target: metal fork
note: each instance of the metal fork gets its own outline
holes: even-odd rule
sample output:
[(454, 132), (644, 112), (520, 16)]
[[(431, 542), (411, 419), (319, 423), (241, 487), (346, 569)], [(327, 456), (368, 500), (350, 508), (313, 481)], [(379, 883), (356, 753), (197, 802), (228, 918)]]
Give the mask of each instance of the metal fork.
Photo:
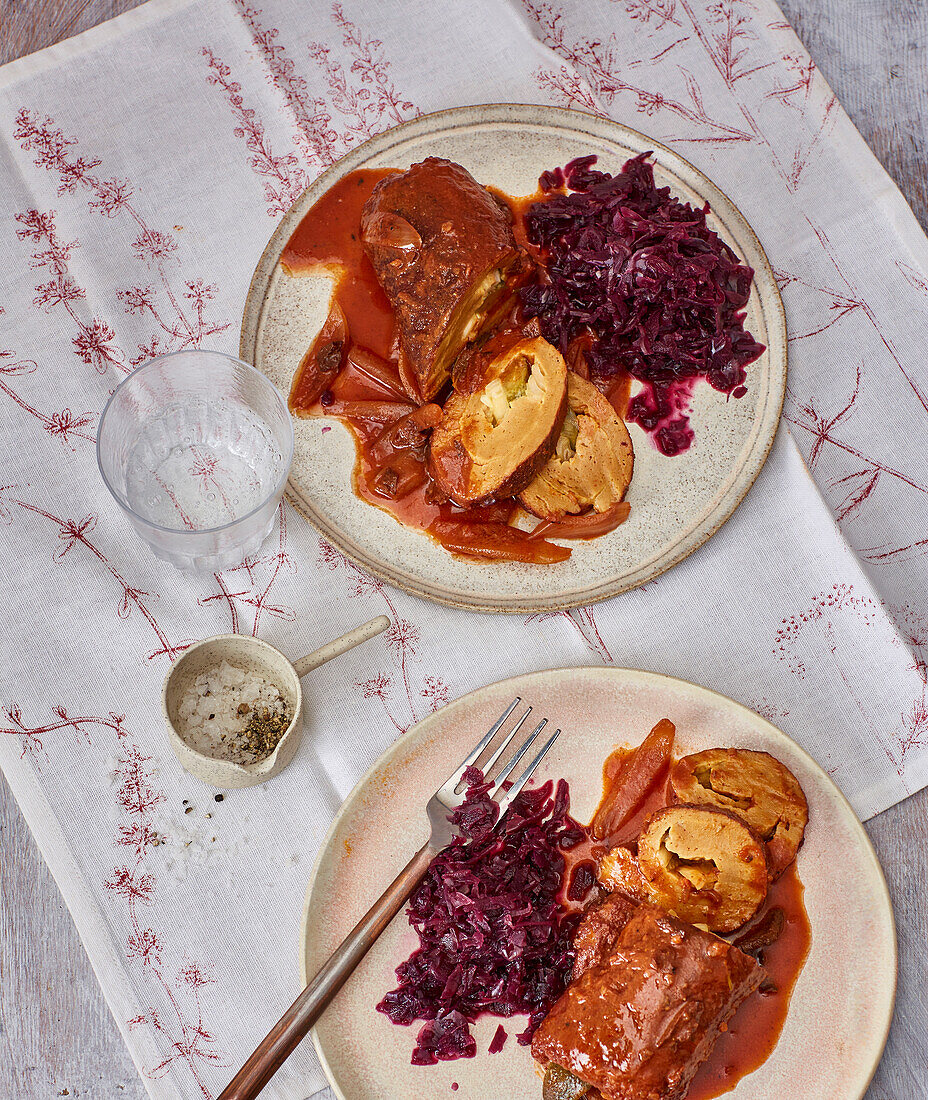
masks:
[[(431, 826), (430, 840), (412, 859), (316, 974), (297, 999), (274, 1026), (217, 1100), (254, 1100), (312, 1027), (362, 959), (423, 878), (431, 861), (454, 837), (450, 816), (465, 802), (464, 773), (467, 768), (475, 765), (521, 702), (518, 696), (472, 751), (429, 800), (426, 809)], [(561, 733), (558, 728), (544, 743), (519, 776), (506, 789), (505, 784), (547, 724), (547, 719), (542, 720), (495, 776), (491, 773), (531, 713), (529, 706), (492, 754), (482, 765), (483, 774), (494, 781), (489, 795), (499, 806), (500, 821)]]

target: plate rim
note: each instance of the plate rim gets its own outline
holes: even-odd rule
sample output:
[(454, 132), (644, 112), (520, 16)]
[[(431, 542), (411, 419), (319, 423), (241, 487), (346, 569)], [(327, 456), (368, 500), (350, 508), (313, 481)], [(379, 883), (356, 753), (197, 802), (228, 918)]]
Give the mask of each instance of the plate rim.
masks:
[(720, 195), (739, 219), (760, 260), (760, 267), (771, 292), (773, 316), (769, 318), (768, 346), (774, 333), (782, 350), (782, 368), (771, 372), (771, 397), (763, 419), (771, 418), (771, 428), (751, 453), (748, 468), (754, 467), (743, 486), (728, 493), (721, 510), (710, 514), (705, 527), (691, 544), (668, 556), (657, 570), (642, 576), (639, 569), (624, 580), (603, 581), (597, 588), (565, 593), (557, 598), (542, 597), (505, 599), (442, 592), (434, 582), (400, 577), (390, 566), (373, 560), (351, 538), (334, 538), (302, 498), (291, 477), (287, 482), (284, 496), (297, 512), (354, 564), (392, 586), (414, 596), (456, 609), (499, 614), (525, 614), (567, 610), (600, 602), (653, 581), (701, 548), (735, 514), (765, 466), (781, 423), (787, 388), (789, 357), (787, 318), (773, 267), (753, 227), (729, 195), (679, 152), (624, 123), (590, 112), (540, 104), (499, 102), (465, 105), (429, 112), (401, 122), (353, 147), (312, 181), (281, 217), (255, 267), (245, 299), (240, 332), (239, 357), (254, 366), (272, 276), (297, 218), (306, 215), (308, 195), (324, 190), (358, 163), (377, 153), (379, 145), (391, 145), (395, 136), (447, 120), (449, 130), (474, 122), (473, 111), (480, 111), (484, 122), (512, 123), (527, 111), (536, 117), (525, 122), (542, 124), (549, 118), (562, 129), (577, 130), (584, 121), (639, 140), (694, 174), (702, 185)]
[[(892, 965), (889, 1008), (866, 1080), (858, 1093), (836, 1100), (863, 1100), (884, 1054), (894, 1016), (898, 989), (899, 949), (894, 909), (886, 878), (873, 842), (847, 798), (835, 782), (807, 750), (767, 718), (745, 705), (715, 689), (665, 673), (615, 666), (581, 665), (542, 669), (504, 678), (473, 689), (415, 723), (386, 747), (347, 794), (320, 844), (305, 890), (297, 944), (300, 982), (305, 987), (309, 980), (307, 943), (310, 909), (314, 887), (323, 861), (335, 838), (341, 823), (376, 775), (391, 764), (404, 746), (425, 725), (435, 722), (450, 708), (468, 705), (476, 697), (517, 681), (522, 682), (554, 673), (565, 674), (591, 673), (609, 679), (614, 677), (632, 684), (645, 681), (678, 685), (747, 714), (790, 743), (802, 759), (836, 795), (864, 843), (863, 850), (876, 873), (875, 878), (884, 917), (888, 917)], [(338, 1100), (349, 1100), (341, 1090), (332, 1073), (316, 1027), (310, 1033), (314, 1049), (329, 1085)]]

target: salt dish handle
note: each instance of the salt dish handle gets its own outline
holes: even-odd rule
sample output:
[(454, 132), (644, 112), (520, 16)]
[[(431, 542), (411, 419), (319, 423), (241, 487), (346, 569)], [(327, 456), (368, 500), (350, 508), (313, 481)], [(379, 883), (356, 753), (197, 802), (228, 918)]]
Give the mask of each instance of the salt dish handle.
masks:
[(255, 1100), (279, 1068), (305, 1036), (392, 919), (400, 910), (425, 874), (436, 852), (428, 843), (413, 858), (312, 979), (297, 999), (279, 1020), (222, 1093), (217, 1100)]
[(388, 628), (391, 621), (388, 616), (382, 615), (354, 629), (305, 656), (295, 660), (293, 664), (298, 676), (302, 678), (309, 672), (345, 652), (371, 639)]

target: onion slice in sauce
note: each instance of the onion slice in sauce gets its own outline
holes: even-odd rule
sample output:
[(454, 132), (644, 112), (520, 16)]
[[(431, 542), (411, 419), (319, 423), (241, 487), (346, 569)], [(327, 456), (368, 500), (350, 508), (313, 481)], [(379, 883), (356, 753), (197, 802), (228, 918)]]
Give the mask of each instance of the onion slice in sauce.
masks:
[(385, 390), (392, 396), (404, 401), (409, 397), (400, 381), (396, 368), (390, 363), (363, 346), (352, 344), (347, 357), (349, 363), (360, 373), (368, 379)]
[(416, 407), (410, 403), (379, 401), (336, 401), (325, 407), (325, 413), (343, 416), (371, 425), (391, 425), (415, 411)]
[(290, 408), (304, 409), (317, 400), (331, 385), (344, 365), (350, 338), (346, 317), (338, 301), (333, 301), (325, 323), (313, 343), (295, 376), (290, 396)]
[(506, 560), (537, 564), (549, 564), (566, 560), (571, 555), (571, 549), (541, 540), (530, 540), (525, 532), (502, 523), (484, 522), (473, 523), (438, 518), (428, 529), (444, 548), (459, 555), (489, 560)]
[(531, 532), (531, 538), (588, 539), (608, 533), (624, 523), (630, 513), (630, 504), (626, 501), (619, 501), (601, 514), (595, 511), (576, 516), (565, 516), (560, 520), (542, 521)]

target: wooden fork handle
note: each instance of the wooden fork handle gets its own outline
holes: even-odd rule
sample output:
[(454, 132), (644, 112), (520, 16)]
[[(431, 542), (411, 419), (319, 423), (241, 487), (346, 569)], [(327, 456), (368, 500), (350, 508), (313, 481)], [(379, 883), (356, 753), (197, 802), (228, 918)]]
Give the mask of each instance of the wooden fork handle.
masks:
[(254, 1100), (305, 1036), (392, 919), (400, 910), (423, 877), (436, 852), (428, 843), (413, 858), (330, 957), (267, 1035), (217, 1100)]

